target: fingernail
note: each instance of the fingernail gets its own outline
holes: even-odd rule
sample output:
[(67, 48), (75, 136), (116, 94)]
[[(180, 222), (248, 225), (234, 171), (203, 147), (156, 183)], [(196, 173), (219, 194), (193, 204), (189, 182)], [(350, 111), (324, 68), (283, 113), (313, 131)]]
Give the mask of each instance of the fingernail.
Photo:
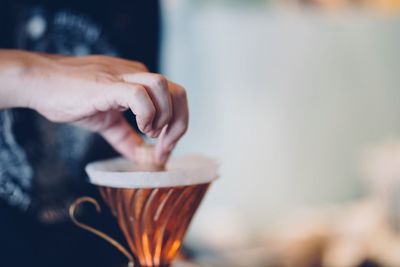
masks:
[(143, 127), (144, 134), (145, 133), (149, 133), (152, 129), (151, 125), (147, 125)]
[(161, 131), (162, 130), (153, 130), (155, 129), (152, 130), (146, 134), (148, 134), (148, 136), (150, 136), (151, 138), (155, 138), (159, 136)]
[(155, 137), (158, 137), (160, 134), (162, 129), (159, 129), (155, 130)]
[(153, 138), (155, 134), (154, 130), (151, 130), (151, 131), (147, 133), (147, 135)]

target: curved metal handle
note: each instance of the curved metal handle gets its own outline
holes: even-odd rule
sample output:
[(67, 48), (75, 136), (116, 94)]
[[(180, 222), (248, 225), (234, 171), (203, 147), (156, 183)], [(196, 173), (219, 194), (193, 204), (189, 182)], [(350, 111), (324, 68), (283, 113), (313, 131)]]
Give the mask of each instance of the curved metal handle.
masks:
[(69, 215), (73, 223), (77, 226), (100, 237), (108, 242), (117, 249), (128, 258), (129, 262), (128, 263), (128, 267), (134, 267), (134, 259), (131, 253), (126, 249), (118, 242), (117, 241), (106, 234), (86, 224), (79, 222), (77, 218), (75, 216), (75, 212), (79, 206), (83, 203), (90, 203), (94, 205), (96, 209), (96, 210), (99, 214), (101, 211), (100, 205), (98, 203), (94, 198), (88, 197), (81, 197), (77, 199), (76, 199), (73, 204), (69, 207)]

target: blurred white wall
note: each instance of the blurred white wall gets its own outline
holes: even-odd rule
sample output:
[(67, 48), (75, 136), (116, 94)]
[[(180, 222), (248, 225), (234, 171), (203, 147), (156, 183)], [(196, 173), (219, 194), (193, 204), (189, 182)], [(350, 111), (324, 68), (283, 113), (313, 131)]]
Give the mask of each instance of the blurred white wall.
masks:
[(206, 238), (218, 234), (223, 242), (233, 243), (245, 240), (272, 221), (295, 209), (305, 206), (348, 200), (362, 194), (358, 162), (362, 152), (371, 145), (398, 134), (400, 130), (400, 18), (388, 18), (354, 12), (338, 15), (309, 12), (283, 11), (279, 9), (230, 7), (194, 4), (189, 1), (167, 1), (164, 10), (165, 27), (163, 51), (163, 69), (165, 74), (186, 87), (189, 94), (191, 113), (190, 130), (177, 148), (176, 154), (199, 152), (221, 160), (221, 177), (211, 189), (191, 229), (191, 237), (201, 241), (203, 231), (208, 231)]

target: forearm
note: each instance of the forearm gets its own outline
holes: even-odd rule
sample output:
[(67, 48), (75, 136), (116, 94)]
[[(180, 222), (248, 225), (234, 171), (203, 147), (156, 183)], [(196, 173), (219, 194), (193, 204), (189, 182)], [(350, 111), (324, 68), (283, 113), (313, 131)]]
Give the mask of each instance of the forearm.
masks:
[(29, 72), (31, 68), (40, 57), (40, 56), (33, 53), (14, 50), (4, 50), (0, 49), (0, 109), (19, 107), (29, 107), (29, 92), (33, 86), (29, 81), (27, 73)]

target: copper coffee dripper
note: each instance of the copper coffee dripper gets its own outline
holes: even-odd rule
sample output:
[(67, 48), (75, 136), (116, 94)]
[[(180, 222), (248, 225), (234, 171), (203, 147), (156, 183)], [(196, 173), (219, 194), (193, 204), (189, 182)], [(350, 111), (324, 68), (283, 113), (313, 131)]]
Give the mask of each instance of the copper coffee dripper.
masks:
[(152, 147), (146, 145), (137, 150), (138, 163), (134, 165), (120, 159), (89, 164), (86, 169), (91, 182), (97, 185), (103, 198), (116, 218), (129, 246), (130, 252), (112, 238), (92, 227), (78, 221), (75, 216), (75, 210), (82, 202), (89, 202), (95, 205), (99, 212), (100, 208), (96, 200), (86, 197), (77, 199), (70, 208), (70, 215), (72, 220), (76, 225), (101, 237), (109, 242), (123, 253), (129, 260), (128, 266), (134, 266), (134, 256), (141, 266), (152, 267), (168, 266), (175, 257), (180, 248), (187, 229), (211, 182), (217, 177), (217, 167), (215, 163), (203, 157), (189, 157), (170, 167), (158, 166), (154, 164)]

